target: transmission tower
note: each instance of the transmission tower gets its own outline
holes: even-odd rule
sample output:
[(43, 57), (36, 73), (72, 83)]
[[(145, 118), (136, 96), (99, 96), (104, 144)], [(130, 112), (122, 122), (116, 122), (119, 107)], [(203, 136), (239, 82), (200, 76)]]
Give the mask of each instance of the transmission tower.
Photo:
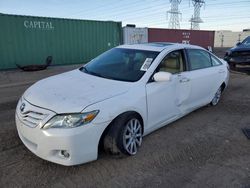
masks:
[(203, 22), (201, 18), (200, 17), (200, 11), (201, 7), (205, 4), (205, 1), (203, 0), (192, 0), (192, 3), (194, 7), (194, 13), (191, 19), (190, 18), (191, 25), (191, 29), (195, 30), (199, 30), (200, 28), (199, 24)]
[(180, 18), (181, 12), (180, 12), (178, 7), (182, 0), (170, 0), (171, 5), (171, 9), (168, 11), (167, 12), (167, 17), (169, 13), (170, 15), (169, 28), (174, 29), (180, 29)]

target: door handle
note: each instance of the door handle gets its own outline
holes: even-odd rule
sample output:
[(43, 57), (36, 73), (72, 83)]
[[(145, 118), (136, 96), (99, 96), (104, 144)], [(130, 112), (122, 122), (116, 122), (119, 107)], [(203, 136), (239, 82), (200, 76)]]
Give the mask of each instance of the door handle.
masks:
[(185, 77), (183, 78), (181, 78), (180, 81), (182, 83), (191, 81), (190, 80), (190, 79)]

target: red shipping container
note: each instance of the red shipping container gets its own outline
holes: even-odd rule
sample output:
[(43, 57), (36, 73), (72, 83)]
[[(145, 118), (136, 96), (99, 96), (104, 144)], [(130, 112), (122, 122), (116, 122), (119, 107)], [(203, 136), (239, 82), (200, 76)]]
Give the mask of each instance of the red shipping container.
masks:
[(207, 49), (209, 46), (213, 48), (214, 46), (214, 41), (215, 31), (192, 30), (169, 29), (149, 28), (148, 28), (148, 41), (151, 42), (168, 42), (181, 43), (197, 45)]

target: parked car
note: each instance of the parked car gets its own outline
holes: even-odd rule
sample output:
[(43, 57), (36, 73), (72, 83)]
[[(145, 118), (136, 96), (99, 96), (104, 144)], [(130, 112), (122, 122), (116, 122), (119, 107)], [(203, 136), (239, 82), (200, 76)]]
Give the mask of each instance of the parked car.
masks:
[(41, 80), (30, 87), (19, 100), (16, 110), (16, 123), (19, 136), (25, 146), (35, 154), (43, 159), (64, 165), (75, 165), (95, 160), (98, 156), (98, 148), (103, 144), (105, 150), (112, 154), (119, 155), (135, 155), (142, 143), (143, 136), (180, 118), (196, 109), (208, 104), (215, 106), (219, 102), (221, 95), (228, 83), (229, 75), (227, 63), (201, 47), (183, 44), (161, 43), (149, 43), (134, 45), (123, 45), (109, 50), (78, 69)]
[(231, 48), (230, 50), (226, 52), (224, 59), (227, 61), (231, 68), (236, 68), (237, 65), (241, 65), (245, 66), (246, 65), (250, 65), (250, 36), (249, 36), (241, 42), (238, 42), (235, 47)]

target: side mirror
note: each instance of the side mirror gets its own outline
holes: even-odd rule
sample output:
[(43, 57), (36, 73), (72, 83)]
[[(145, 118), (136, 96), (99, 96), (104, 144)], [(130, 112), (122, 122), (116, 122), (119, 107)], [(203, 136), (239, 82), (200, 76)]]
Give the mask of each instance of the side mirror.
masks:
[(159, 82), (163, 82), (170, 81), (172, 76), (172, 74), (168, 72), (158, 72), (156, 73), (155, 73), (153, 77), (154, 79), (154, 81)]
[(237, 41), (236, 46), (238, 46), (242, 43), (240, 42), (238, 42)]

